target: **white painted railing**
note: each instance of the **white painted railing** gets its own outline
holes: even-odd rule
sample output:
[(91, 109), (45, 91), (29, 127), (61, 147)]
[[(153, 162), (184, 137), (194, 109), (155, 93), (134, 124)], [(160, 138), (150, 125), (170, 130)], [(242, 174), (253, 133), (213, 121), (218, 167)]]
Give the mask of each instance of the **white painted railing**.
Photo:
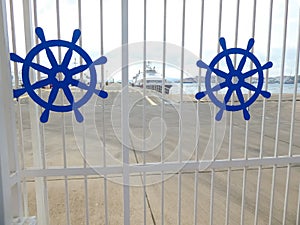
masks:
[[(123, 224), (136, 224), (133, 214), (134, 197), (143, 200), (139, 208), (143, 224), (205, 224), (263, 224), (299, 224), (300, 198), (299, 179), (300, 151), (299, 142), (300, 134), (298, 85), (300, 41), (300, 15), (297, 1), (231, 1), (192, 1), (180, 0), (135, 1), (131, 0), (105, 1), (26, 1), (1, 0), (0, 37), (1, 54), (0, 67), (0, 150), (0, 224), (10, 224), (14, 217), (20, 224), (26, 217), (37, 216), (38, 224), (52, 224), (50, 183), (52, 178), (63, 181), (65, 224), (73, 224), (70, 181), (75, 177), (83, 180), (84, 210), (82, 223), (95, 224), (92, 219), (90, 181), (93, 176), (103, 179), (103, 211), (92, 208), (104, 217), (101, 223), (110, 225), (113, 215), (109, 208), (110, 195), (109, 182), (117, 178), (123, 189), (121, 206)], [(105, 55), (109, 61), (97, 71), (101, 76), (99, 84), (113, 96), (82, 109), (87, 120), (80, 124), (71, 120), (69, 114), (54, 114), (47, 124), (40, 123), (40, 116), (43, 109), (27, 97), (14, 101), (12, 97), (12, 83), (9, 75), (14, 73), (14, 87), (18, 88), (21, 75), (21, 65), (9, 62), (9, 51), (24, 57), (39, 41), (34, 32), (34, 27), (44, 27), (46, 39), (61, 39), (71, 41), (71, 30), (78, 28), (83, 32), (77, 44), (91, 54), (93, 59)], [(200, 59), (207, 63), (222, 50), (218, 41), (223, 35), (227, 41), (228, 48), (236, 47), (245, 48), (249, 39), (253, 37), (257, 44), (251, 51), (263, 62), (273, 61), (273, 69), (280, 75), (279, 92), (270, 99), (258, 99), (258, 103), (251, 108), (251, 120), (245, 122), (239, 118), (240, 112), (227, 112), (221, 122), (213, 120), (218, 108), (207, 101), (197, 101), (185, 93), (183, 80), (187, 74), (198, 78), (197, 92), (201, 91), (204, 72), (196, 67), (196, 61)], [(146, 64), (148, 60), (156, 61), (163, 73), (161, 94), (146, 89)], [(168, 96), (165, 92), (165, 78), (172, 66), (177, 68), (180, 91), (177, 96)], [(143, 89), (129, 87), (132, 64), (142, 61)], [(285, 94), (284, 75), (294, 75), (294, 82), (290, 87), (293, 93)], [(119, 73), (121, 79), (115, 96), (113, 86), (103, 84), (114, 75), (115, 80)], [(160, 118), (155, 131), (147, 124), (149, 117), (158, 112)], [(166, 198), (169, 191), (167, 182), (172, 176), (177, 178), (172, 198)], [(142, 187), (142, 195), (131, 195), (136, 177), (140, 178), (138, 186)], [(149, 130), (152, 136), (158, 135), (157, 145), (149, 152)], [(203, 120), (205, 104), (210, 105), (211, 121)], [(268, 78), (275, 75), (271, 69), (265, 71), (265, 90), (269, 90)], [(58, 62), (62, 62), (65, 52), (63, 48), (54, 53)], [(30, 78), (32, 82), (42, 79), (42, 74), (31, 71)], [(156, 184), (155, 196), (160, 200), (152, 202), (153, 190), (150, 186)], [(179, 114), (168, 123), (170, 111)], [(38, 64), (44, 61), (42, 54), (34, 59)], [(193, 201), (186, 203), (187, 189)], [(270, 173), (270, 179), (268, 185), (263, 177)], [(139, 110), (134, 119), (130, 117), (135, 109)], [(189, 174), (193, 175), (188, 184), (184, 182)], [(248, 99), (254, 94), (250, 90), (244, 99)], [(47, 91), (39, 89), (37, 93), (41, 96)], [(138, 93), (140, 98), (135, 100), (132, 93)], [(88, 117), (90, 106), (94, 115)], [(239, 58), (235, 57), (233, 61), (237, 66)], [(153, 176), (160, 177), (153, 183)], [(134, 46), (141, 46), (141, 51), (137, 50)], [(81, 57), (77, 63), (84, 64)], [(210, 200), (205, 200), (204, 191)], [(232, 195), (241, 195), (238, 200)], [(149, 41), (159, 41), (156, 45)], [(234, 177), (240, 172), (239, 179)], [(61, 102), (65, 101), (61, 93)], [(271, 189), (266, 194), (266, 187)], [(187, 211), (191, 218), (186, 218)]]

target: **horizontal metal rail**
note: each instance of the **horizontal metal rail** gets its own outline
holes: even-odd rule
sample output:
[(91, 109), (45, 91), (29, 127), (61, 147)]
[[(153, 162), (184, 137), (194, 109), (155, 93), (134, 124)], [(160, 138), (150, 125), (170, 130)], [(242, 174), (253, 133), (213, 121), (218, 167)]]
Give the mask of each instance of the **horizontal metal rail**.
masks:
[[(193, 210), (195, 225), (199, 223), (199, 210), (204, 201), (201, 197), (202, 192), (200, 178), (203, 173), (209, 174), (209, 200), (207, 212), (209, 224), (216, 224), (218, 219), (217, 188), (217, 173), (224, 172), (226, 180), (225, 184), (224, 219), (225, 224), (231, 224), (233, 207), (232, 195), (241, 195), (239, 219), (241, 225), (246, 223), (248, 194), (247, 190), (250, 185), (248, 171), (256, 169), (257, 173), (255, 196), (254, 225), (260, 222), (260, 196), (263, 191), (263, 170), (269, 170), (272, 174), (269, 209), (269, 224), (274, 223), (273, 218), (276, 213), (275, 205), (278, 174), (277, 169), (281, 167), (287, 168), (286, 178), (279, 181), (286, 186), (283, 193), (282, 220), (283, 225), (288, 219), (291, 199), (292, 167), (300, 167), (300, 156), (298, 150), (298, 145), (294, 143), (299, 135), (297, 111), (299, 102), (298, 82), (299, 53), (291, 65), (295, 67), (294, 80), (293, 98), (284, 96), (285, 76), (290, 65), (288, 58), (291, 38), (288, 30), (297, 30), (291, 22), (299, 12), (293, 11), (296, 0), (286, 0), (279, 3), (272, 0), (264, 1), (247, 1), (237, 0), (229, 4), (221, 0), (215, 2), (202, 0), (197, 3), (184, 0), (167, 3), (168, 0), (135, 2), (122, 0), (117, 4), (99, 1), (96, 5), (79, 0), (66, 5), (78, 10), (72, 16), (74, 29), (78, 28), (83, 32), (78, 44), (90, 54), (91, 43), (96, 49), (97, 43), (91, 42), (87, 44), (89, 33), (87, 27), (86, 6), (98, 8), (93, 14), (94, 32), (100, 34), (100, 47), (93, 54), (109, 56), (109, 50), (122, 45), (121, 75), (122, 85), (120, 127), (122, 145), (116, 144), (122, 155), (120, 164), (112, 166), (107, 165), (107, 154), (115, 150), (110, 148), (112, 134), (106, 113), (110, 108), (110, 100), (118, 90), (108, 90), (109, 98), (101, 103), (102, 119), (99, 135), (103, 144), (97, 149), (101, 156), (98, 164), (91, 166), (86, 159), (88, 149), (88, 127), (85, 122), (81, 125), (83, 157), (78, 165), (73, 162), (73, 152), (69, 151), (69, 126), (67, 118), (62, 114), (57, 135), (61, 149), (62, 163), (61, 167), (53, 167), (46, 153), (55, 154), (48, 145), (47, 128), (38, 122), (41, 109), (34, 104), (28, 104), (30, 115), (29, 119), (31, 139), (24, 138), (27, 120), (21, 118), (27, 106), (19, 101), (18, 132), (13, 131), (11, 135), (8, 127), (0, 123), (2, 138), (10, 135), (12, 139), (19, 138), (20, 151), (0, 153), (0, 158), (5, 166), (12, 163), (2, 159), (12, 153), (21, 156), (20, 172), (17, 166), (8, 177), (7, 191), (16, 195), (11, 187), (23, 185), (23, 191), (18, 191), (18, 195), (23, 194), (24, 210), (21, 202), (12, 201), (13, 209), (19, 207), (26, 217), (30, 209), (27, 195), (32, 193), (26, 188), (27, 182), (35, 181), (37, 217), (39, 224), (49, 224), (48, 216), (52, 213), (48, 201), (52, 196), (47, 187), (47, 181), (60, 177), (64, 182), (64, 191), (66, 218), (65, 224), (71, 224), (72, 216), (72, 207), (69, 188), (69, 179), (84, 179), (85, 224), (91, 224), (89, 180), (90, 176), (103, 177), (103, 192), (105, 225), (110, 223), (108, 178), (113, 177), (123, 177), (123, 224), (132, 224), (132, 197), (130, 183), (133, 176), (141, 176), (143, 187), (143, 223), (148, 224), (147, 214), (151, 206), (149, 199), (151, 192), (147, 187), (148, 176), (154, 175), (161, 176), (160, 205), (160, 216), (155, 215), (164, 225), (167, 213), (167, 190), (164, 179), (169, 175), (174, 175), (178, 179), (177, 194), (173, 196), (177, 204), (173, 210), (178, 224), (184, 223), (184, 200), (185, 184), (181, 174), (194, 173), (193, 193), (194, 201), (189, 210)], [(183, 160), (184, 142), (183, 120), (175, 120), (179, 135), (177, 157), (173, 162), (166, 162), (166, 154), (169, 142), (163, 135), (167, 130), (161, 121), (160, 160), (151, 163), (147, 152), (140, 152), (130, 150), (129, 121), (131, 95), (128, 85), (132, 75), (129, 69), (131, 49), (129, 43), (143, 41), (144, 49), (140, 59), (143, 63), (143, 85), (139, 92), (144, 97), (140, 123), (137, 127), (142, 135), (143, 150), (146, 149), (147, 120), (152, 114), (151, 110), (156, 106), (163, 122), (167, 119), (170, 102), (164, 99), (178, 95), (178, 117), (182, 118), (185, 101), (184, 78), (189, 67), (190, 62), (186, 49), (191, 49), (199, 54), (197, 58), (209, 63), (209, 56), (211, 52), (218, 54), (224, 50), (219, 41), (220, 37), (225, 37), (229, 48), (242, 48), (248, 31), (248, 39), (254, 38), (257, 47), (251, 49), (251, 53), (274, 63), (273, 69), (264, 71), (264, 90), (268, 91), (273, 86), (268, 84), (269, 76), (280, 76), (279, 94), (274, 94), (270, 100), (260, 98), (255, 102), (262, 105), (261, 119), (255, 134), (259, 136), (256, 148), (256, 155), (249, 152), (252, 139), (251, 134), (257, 121), (249, 120), (237, 129), (236, 123), (237, 118), (233, 112), (227, 114), (227, 135), (224, 139), (228, 144), (224, 160), (200, 160), (200, 145), (204, 139), (200, 136), (206, 127), (201, 127), (200, 117), (194, 118), (197, 129), (195, 136), (199, 138), (195, 155), (191, 156), (190, 161)], [(21, 55), (23, 47), (27, 52), (41, 41), (33, 32), (34, 27), (44, 27), (45, 14), (40, 10), (46, 7), (44, 3), (33, 0), (33, 7), (30, 0), (21, 2), (0, 0), (0, 8), (3, 13), (0, 19), (0, 25), (6, 24), (4, 2), (9, 2), (11, 9), (7, 16), (11, 28), (2, 25), (3, 37), (0, 41), (1, 47), (12, 44), (10, 51)], [(152, 34), (160, 34), (150, 29), (154, 23), (158, 27), (162, 25), (160, 42), (163, 42), (162, 63), (162, 83), (146, 83), (146, 63), (152, 50), (147, 44), (153, 39)], [(55, 0), (52, 6), (52, 20), (47, 28), (55, 38), (65, 40), (65, 15), (70, 16), (64, 1)], [(172, 51), (167, 47), (167, 43), (175, 43), (182, 48), (176, 55), (180, 70), (178, 87), (179, 92), (173, 91), (175, 85), (169, 82), (166, 76), (169, 72), (168, 60)], [(276, 104), (274, 126), (274, 145), (272, 157), (265, 157), (271, 145), (265, 150), (266, 140), (270, 143), (267, 134), (270, 123), (267, 116), (271, 105)], [(113, 43), (108, 28), (113, 28), (110, 15), (121, 12), (118, 31), (113, 37), (120, 37), (119, 42)], [(233, 171), (243, 171), (241, 193), (235, 193), (233, 187)], [(217, 122), (212, 120), (212, 159), (217, 146)], [(2, 74), (9, 74), (9, 61), (5, 51), (1, 66)], [(110, 74), (108, 64), (101, 67), (101, 89), (105, 87), (105, 75)], [(131, 14), (144, 11), (139, 15), (141, 28), (131, 29), (134, 25)], [(14, 63), (14, 69), (16, 88), (21, 77), (20, 64)], [(290, 129), (286, 135), (287, 139), (282, 137), (285, 119), (291, 115)], [(154, 90), (161, 93), (161, 102), (153, 100), (145, 94), (149, 92), (160, 94), (145, 89)], [(203, 79), (203, 71), (199, 70), (198, 79), (198, 92), (202, 91)], [(202, 99), (195, 104), (198, 116), (201, 112), (202, 103), (210, 101)], [(287, 117), (283, 118), (284, 107), (289, 104), (293, 107)], [(280, 145), (283, 138), (289, 151), (283, 155)], [(61, 48), (55, 53), (60, 63), (65, 55)], [(7, 110), (0, 110), (0, 120), (8, 117)], [(234, 105), (240, 103), (239, 99), (230, 98), (228, 102)], [(298, 194), (297, 225), (299, 221), (300, 192)], [(235, 135), (240, 129), (242, 142), (238, 143)], [(216, 24), (209, 11), (215, 8)], [(236, 67), (241, 60), (235, 56), (232, 60)], [(33, 165), (27, 166), (30, 156), (33, 154)], [(248, 100), (256, 91), (250, 91), (244, 101)], [(150, 10), (155, 6), (156, 10), (155, 20)], [(177, 23), (176, 29), (169, 25), (170, 21)], [(266, 32), (264, 37), (260, 36), (263, 25)], [(235, 158), (236, 153), (243, 153), (243, 158)], [(135, 162), (130, 159), (132, 151), (136, 158)], [(216, 92), (217, 97), (224, 98), (223, 93)], [(10, 97), (5, 96), (5, 101), (13, 102)], [(23, 9), (23, 14), (19, 17), (18, 9)], [(197, 32), (200, 38), (191, 39)], [(108, 63), (116, 59), (108, 56)], [(217, 107), (213, 106), (213, 113), (217, 114)], [(191, 27), (191, 16), (196, 23)], [(6, 87), (1, 92), (11, 93)], [(11, 38), (9, 43), (2, 42), (9, 37)], [(264, 52), (261, 46), (266, 38)], [(274, 49), (280, 49), (278, 58)], [(17, 27), (25, 23), (24, 30)], [(11, 80), (6, 78), (3, 87)], [(200, 18), (194, 18), (193, 13), (197, 13)], [(293, 47), (298, 54), (299, 47)], [(82, 65), (83, 61), (80, 57), (78, 62)], [(26, 147), (30, 140), (32, 147)], [(224, 65), (216, 65), (221, 70)], [(214, 29), (215, 34), (208, 38)], [(39, 54), (36, 62), (40, 64)], [(228, 5), (232, 11), (228, 14)], [(160, 224), (152, 218), (154, 224)], [(153, 108), (148, 109), (148, 102)], [(245, 24), (245, 18), (250, 20)], [(51, 32), (51, 22), (54, 28)], [(259, 22), (269, 22), (264, 25)], [(38, 73), (38, 80), (42, 79)], [(253, 64), (248, 66), (253, 69)], [(274, 73), (277, 66), (278, 72)], [(141, 39), (135, 39), (140, 35)], [(172, 37), (178, 37), (177, 41)]]
[[(300, 156), (294, 156), (292, 157), (286, 156), (274, 158), (275, 157), (255, 158), (242, 159), (222, 160), (211, 161), (209, 160), (201, 161), (171, 162), (165, 162), (164, 164), (158, 163), (150, 163), (138, 165), (132, 165), (128, 166), (128, 171), (130, 174), (135, 173), (145, 172), (149, 173), (154, 172), (160, 173), (163, 172), (172, 171), (176, 173), (176, 171), (185, 171), (198, 170), (200, 171), (213, 169), (236, 168), (251, 167), (266, 166), (270, 166), (275, 165), (279, 166), (291, 164), (300, 164)], [(102, 175), (123, 174), (123, 166), (117, 166), (99, 167), (95, 166), (92, 168), (73, 167), (63, 168), (39, 169), (27, 169), (21, 172), (20, 177), (39, 177), (48, 176), (46, 177), (55, 176), (75, 176), (98, 175)]]

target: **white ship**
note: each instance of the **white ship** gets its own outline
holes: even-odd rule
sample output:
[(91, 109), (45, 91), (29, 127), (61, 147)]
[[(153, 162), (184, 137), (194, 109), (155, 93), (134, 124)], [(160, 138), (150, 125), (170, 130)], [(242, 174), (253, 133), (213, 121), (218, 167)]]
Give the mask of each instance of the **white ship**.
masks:
[[(144, 73), (139, 70), (139, 71), (133, 78), (132, 86), (142, 87), (144, 86), (144, 76), (146, 79), (146, 82), (145, 82), (147, 90), (148, 89), (150, 89), (162, 92), (163, 78), (163, 76), (156, 71), (155, 66), (152, 67), (150, 62), (147, 62), (146, 67), (145, 74), (146, 72), (145, 77), (144, 74)], [(168, 94), (170, 89), (172, 86), (172, 84), (167, 83), (165, 78), (165, 93)]]

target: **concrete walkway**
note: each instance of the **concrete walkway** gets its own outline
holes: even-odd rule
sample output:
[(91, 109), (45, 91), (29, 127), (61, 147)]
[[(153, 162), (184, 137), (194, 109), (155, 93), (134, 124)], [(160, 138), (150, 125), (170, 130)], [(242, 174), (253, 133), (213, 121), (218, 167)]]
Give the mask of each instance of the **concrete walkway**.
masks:
[[(130, 179), (130, 218), (132, 224), (162, 224), (162, 220), (167, 224), (174, 225), (180, 219), (182, 224), (193, 224), (195, 218), (199, 224), (210, 224), (211, 203), (213, 205), (212, 224), (224, 224), (226, 216), (226, 197), (229, 192), (229, 224), (240, 224), (242, 203), (244, 206), (244, 224), (254, 224), (257, 184), (259, 168), (247, 168), (247, 173), (241, 168), (225, 168), (216, 170), (190, 171), (171, 173), (133, 174)], [(129, 118), (131, 131), (130, 160), (131, 164), (139, 164), (166, 161), (171, 162), (178, 161), (180, 156), (182, 160), (195, 160), (198, 152), (198, 156), (209, 157), (204, 151), (208, 150), (211, 154), (212, 149), (206, 149), (214, 127), (214, 106), (208, 101), (203, 101), (198, 104), (200, 130), (196, 127), (197, 105), (191, 96), (186, 96), (182, 105), (178, 104), (178, 96), (165, 96), (163, 108), (161, 94), (146, 90), (147, 98), (143, 99), (142, 89), (129, 87), (129, 92), (131, 109)], [(120, 130), (120, 84), (110, 84), (106, 88), (110, 96), (103, 101), (95, 95), (83, 109), (86, 125), (76, 123), (73, 113), (65, 113), (65, 139), (62, 138), (62, 118), (60, 113), (50, 113), (49, 123), (44, 124), (46, 164), (48, 168), (64, 168), (64, 158), (62, 142), (66, 141), (66, 157), (67, 167), (83, 167), (84, 163), (83, 154), (89, 167), (98, 166), (122, 166), (122, 158)], [(89, 207), (89, 224), (105, 224), (105, 191), (107, 191), (107, 217), (110, 224), (123, 224), (123, 190), (121, 174), (107, 176), (107, 184), (102, 176), (87, 176), (88, 194), (86, 201), (84, 176), (68, 177), (68, 193), (71, 224), (85, 224), (86, 202)], [(215, 137), (217, 145), (215, 155), (216, 160), (228, 159), (229, 155), (234, 159), (247, 157), (256, 158), (260, 156), (260, 144), (262, 124), (263, 101), (259, 100), (250, 108), (251, 120), (246, 124), (241, 112), (232, 113), (232, 128), (230, 128), (230, 114), (224, 115), (225, 124), (216, 124), (216, 129), (224, 129), (223, 135)], [(49, 177), (47, 182), (51, 225), (66, 224), (65, 185), (64, 177)], [(277, 103), (276, 96), (266, 102), (263, 148), (262, 157), (273, 157), (276, 143)], [(261, 182), (259, 194), (258, 224), (268, 224), (269, 216), (273, 167), (267, 166), (261, 169)], [(280, 129), (278, 137), (278, 156), (288, 155), (289, 146), (292, 103), (290, 96), (285, 96), (281, 106)], [(287, 166), (276, 169), (272, 224), (282, 224), (287, 172)], [(296, 219), (300, 170), (298, 164), (291, 166), (286, 224), (296, 224)], [(22, 121), (24, 133), (24, 165), (27, 169), (33, 166), (28, 99), (22, 99)], [(300, 155), (300, 105), (297, 101), (294, 128), (292, 151), (294, 155)], [(29, 179), (27, 183), (30, 215), (36, 215), (35, 192), (33, 179)], [(160, 120), (162, 108), (164, 111), (165, 133), (161, 139), (162, 124)], [(195, 179), (197, 179), (197, 205), (196, 218), (194, 213), (195, 193)], [(48, 97), (49, 91), (43, 91), (44, 98)], [(243, 177), (246, 187), (243, 198)], [(194, 133), (199, 132), (199, 143)], [(228, 173), (231, 173), (230, 182), (228, 185)], [(144, 146), (149, 151), (143, 152)], [(104, 153), (106, 157), (105, 163), (103, 157)], [(182, 138), (179, 143), (180, 132)], [(230, 192), (226, 191), (230, 186)]]

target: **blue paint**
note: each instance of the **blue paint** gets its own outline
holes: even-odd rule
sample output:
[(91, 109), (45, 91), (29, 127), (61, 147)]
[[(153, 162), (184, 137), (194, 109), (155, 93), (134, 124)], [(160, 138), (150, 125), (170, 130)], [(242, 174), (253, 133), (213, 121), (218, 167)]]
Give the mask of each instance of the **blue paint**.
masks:
[[(207, 65), (200, 60), (196, 63), (198, 67), (207, 69), (205, 80), (205, 85), (206, 91), (197, 93), (195, 96), (196, 99), (200, 99), (207, 95), (216, 106), (220, 109), (214, 118), (217, 120), (221, 120), (225, 110), (230, 111), (237, 111), (242, 110), (245, 121), (250, 119), (250, 115), (247, 109), (251, 104), (253, 104), (260, 94), (267, 99), (272, 95), (268, 92), (262, 90), (263, 86), (264, 78), (263, 70), (272, 67), (272, 62), (267, 62), (266, 64), (262, 65), (254, 54), (250, 52), (250, 51), (254, 44), (254, 40), (252, 37), (248, 42), (247, 49), (235, 48), (227, 49), (225, 38), (220, 38), (219, 42), (223, 50), (223, 51), (216, 55), (209, 65)], [(211, 85), (212, 72), (218, 77), (225, 79), (224, 81), (215, 86)], [(228, 88), (223, 101), (221, 101), (217, 98), (215, 92), (224, 88)], [(245, 102), (241, 89), (245, 88), (254, 92), (252, 96)], [(229, 55), (243, 55), (236, 69)], [(228, 72), (225, 72), (216, 68), (218, 64), (225, 57)], [(245, 80), (253, 75), (258, 74), (258, 82), (256, 87)], [(253, 62), (254, 68), (246, 72), (242, 72), (247, 59)], [(232, 105), (228, 103), (234, 91), (236, 93), (239, 101), (238, 105)]]
[[(49, 117), (50, 111), (59, 112), (65, 112), (74, 111), (76, 120), (81, 123), (84, 119), (79, 110), (79, 108), (86, 104), (93, 94), (95, 94), (105, 99), (108, 95), (105, 91), (96, 89), (97, 75), (95, 65), (105, 64), (107, 61), (105, 55), (93, 62), (89, 55), (79, 46), (76, 43), (80, 37), (81, 33), (78, 29), (74, 30), (72, 40), (71, 42), (60, 40), (50, 40), (46, 41), (42, 27), (37, 27), (35, 31), (41, 42), (31, 49), (24, 59), (14, 53), (10, 53), (10, 59), (15, 62), (23, 63), (22, 72), (22, 77), (24, 88), (14, 90), (14, 97), (17, 98), (27, 92), (30, 97), (39, 105), (45, 109), (40, 117), (40, 121), (43, 123), (47, 122)], [(48, 68), (34, 62), (34, 59), (41, 51), (45, 51), (52, 68)], [(31, 84), (30, 79), (29, 72), (31, 68), (47, 75), (48, 77), (33, 84)], [(53, 47), (64, 47), (68, 49), (61, 63), (58, 63), (51, 49)], [(36, 94), (35, 90), (51, 84), (52, 88), (47, 101), (43, 100), (40, 96)], [(85, 64), (69, 69), (68, 67), (74, 51), (84, 60)], [(90, 81), (89, 86), (79, 80), (73, 78), (73, 76), (86, 70), (89, 69), (90, 73)], [(87, 91), (80, 100), (75, 101), (69, 86), (74, 86)], [(62, 89), (66, 98), (70, 103), (66, 105), (54, 105), (54, 102), (57, 96), (59, 89)], [(57, 79), (57, 73), (63, 74), (64, 79)]]

